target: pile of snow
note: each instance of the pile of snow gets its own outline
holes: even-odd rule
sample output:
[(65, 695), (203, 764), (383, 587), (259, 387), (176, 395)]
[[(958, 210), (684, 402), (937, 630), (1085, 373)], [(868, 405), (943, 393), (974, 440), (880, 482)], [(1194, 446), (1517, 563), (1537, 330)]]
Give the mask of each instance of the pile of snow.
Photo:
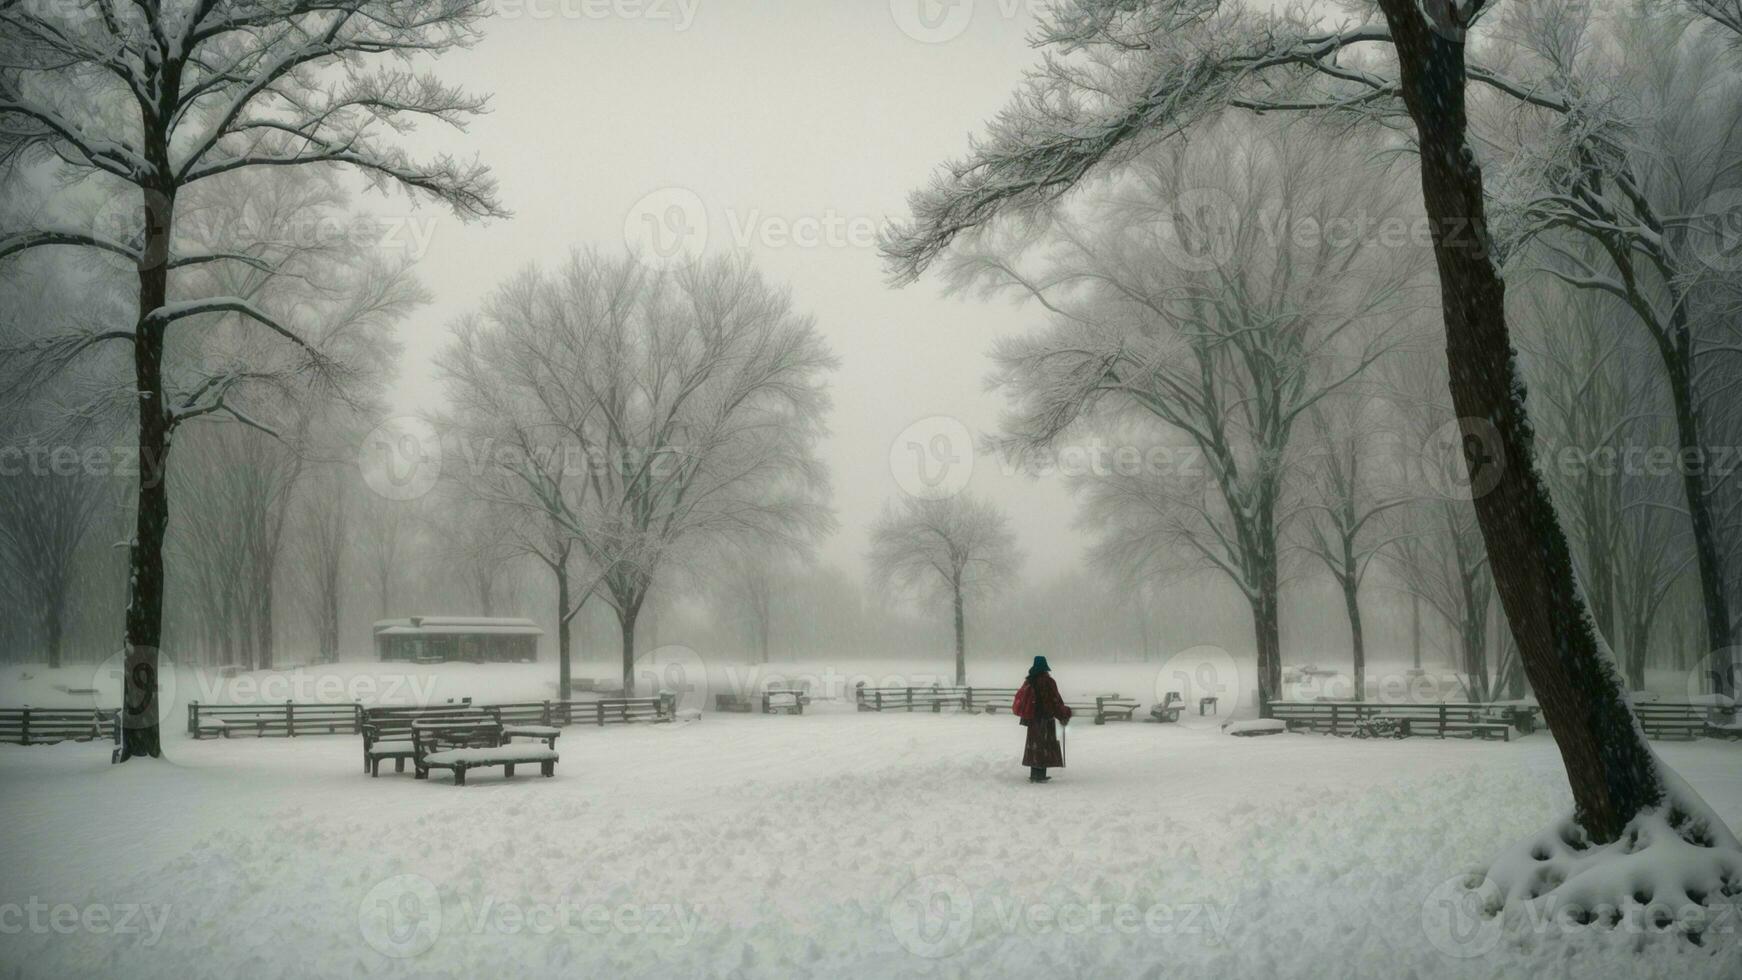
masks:
[(1287, 731), (1286, 723), (1279, 719), (1252, 719), (1252, 720), (1224, 723), (1221, 728), (1229, 734), (1239, 736), (1254, 736), (1278, 734)]
[(1742, 925), (1735, 918), (1742, 909), (1742, 844), (1710, 806), (1682, 780), (1666, 772), (1667, 794), (1661, 806), (1634, 817), (1618, 840), (1597, 845), (1574, 819), (1566, 817), (1546, 832), (1530, 836), (1504, 852), (1483, 877), (1470, 881), (1487, 916), (1503, 915), (1514, 929), (1533, 921), (1558, 920), (1571, 925), (1619, 929), (1637, 937), (1684, 937), (1703, 943), (1712, 932), (1720, 942), (1733, 939)]

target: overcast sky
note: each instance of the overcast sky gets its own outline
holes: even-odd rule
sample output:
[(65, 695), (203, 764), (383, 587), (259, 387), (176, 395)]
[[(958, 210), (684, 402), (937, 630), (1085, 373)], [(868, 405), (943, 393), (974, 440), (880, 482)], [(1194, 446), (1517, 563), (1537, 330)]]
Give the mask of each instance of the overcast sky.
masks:
[[(461, 134), (425, 127), (411, 144), (485, 159), (495, 170), (513, 220), (466, 226), (427, 207), (409, 217), (406, 238), (424, 238), (419, 269), (436, 301), (402, 329), (407, 349), (396, 406), (402, 412), (431, 407), (439, 397), (430, 363), (455, 315), (476, 305), (496, 284), (527, 263), (553, 263), (574, 246), (670, 248), (681, 229), (712, 252), (746, 246), (769, 277), (791, 287), (797, 308), (811, 314), (841, 360), (825, 452), (842, 530), (822, 545), (822, 558), (860, 574), (866, 527), (884, 501), (917, 476), (910, 441), (928, 456), (949, 446), (950, 422), (934, 422), (901, 436), (914, 422), (942, 415), (977, 435), (994, 426), (1001, 398), (984, 390), (989, 340), (1037, 322), (1028, 308), (943, 297), (935, 280), (896, 290), (887, 288), (872, 239), (884, 219), (906, 216), (905, 197), (945, 158), (961, 154), (1037, 56), (1024, 40), (1033, 18), (1017, 0), (811, 0), (617, 0), (500, 0), (482, 43), (438, 62), (441, 77), (493, 95), (493, 111)], [(1085, 537), (1069, 529), (1073, 509), (1059, 479), (1009, 475), (1000, 459), (976, 459), (971, 488), (996, 498), (1012, 514), (1029, 557), (1028, 575), (1044, 578), (1080, 562)], [(957, 479), (961, 472), (931, 457), (928, 479)], [(400, 201), (370, 198), (366, 207), (391, 217)], [(892, 474), (891, 447), (905, 460)]]

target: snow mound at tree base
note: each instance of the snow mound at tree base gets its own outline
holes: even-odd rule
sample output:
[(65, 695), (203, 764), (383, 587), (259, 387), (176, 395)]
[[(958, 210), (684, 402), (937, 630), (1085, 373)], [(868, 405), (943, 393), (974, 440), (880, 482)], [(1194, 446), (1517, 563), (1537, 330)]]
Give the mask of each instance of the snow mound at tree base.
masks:
[(1508, 933), (1545, 930), (1608, 929), (1642, 937), (1680, 937), (1700, 944), (1708, 929), (1727, 934), (1742, 926), (1742, 845), (1704, 800), (1672, 774), (1664, 772), (1665, 796), (1659, 807), (1638, 813), (1615, 842), (1595, 844), (1582, 826), (1571, 817), (1506, 849), (1482, 876), (1465, 884), (1475, 892), (1486, 917), (1499, 916)]

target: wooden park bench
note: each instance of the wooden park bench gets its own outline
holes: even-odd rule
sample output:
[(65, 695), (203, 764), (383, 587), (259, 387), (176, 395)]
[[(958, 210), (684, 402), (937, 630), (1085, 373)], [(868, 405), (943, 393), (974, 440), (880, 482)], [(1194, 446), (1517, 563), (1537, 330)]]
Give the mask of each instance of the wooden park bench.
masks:
[(1198, 712), (1200, 716), (1205, 715), (1207, 707), (1211, 714), (1219, 714), (1219, 702), (1217, 696), (1203, 696), (1198, 699)]
[(538, 764), (544, 777), (552, 777), (559, 757), (553, 746), (506, 741), (504, 727), (487, 714), (477, 714), (469, 718), (425, 718), (412, 721), (414, 778), (427, 779), (432, 769), (444, 768), (454, 772), (454, 785), (465, 785), (467, 772), (471, 769), (499, 766), (504, 768), (506, 778), (512, 778), (517, 764)]
[(1165, 693), (1163, 702), (1152, 704), (1150, 712), (1152, 720), (1163, 723), (1177, 723), (1185, 705), (1183, 699), (1178, 692), (1169, 691)]
[(749, 713), (756, 709), (753, 699), (749, 695), (733, 693), (717, 693), (715, 697), (715, 710), (719, 711)]
[(312, 734), (354, 734), (362, 729), (361, 707), (354, 703), (332, 704), (287, 702), (273, 705), (205, 705), (195, 701), (188, 704), (188, 732), (195, 740), (209, 735), (226, 738), (239, 734), (261, 737), (274, 736), (293, 737)]
[(49, 744), (64, 741), (81, 741), (112, 739), (116, 745), (120, 744), (120, 709), (60, 709), (25, 706), (20, 708), (0, 708), (0, 743), (31, 745)]
[(414, 756), (413, 722), (419, 719), (438, 719), (461, 720), (487, 716), (467, 703), (436, 706), (391, 706), (364, 708), (361, 730), (363, 738), (363, 768), (372, 776), (378, 776), (380, 763), (386, 759), (393, 759), (396, 772), (404, 772), (405, 762)]
[(761, 694), (761, 713), (772, 714), (779, 712), (798, 715), (803, 713), (804, 704), (808, 700), (802, 692), (796, 689), (770, 688)]
[(1121, 721), (1131, 721), (1135, 712), (1139, 705), (1135, 700), (1125, 699), (1118, 694), (1097, 695), (1091, 700), (1085, 700), (1077, 703), (1066, 701), (1074, 713), (1080, 711), (1089, 715), (1095, 725), (1104, 725), (1108, 720)]

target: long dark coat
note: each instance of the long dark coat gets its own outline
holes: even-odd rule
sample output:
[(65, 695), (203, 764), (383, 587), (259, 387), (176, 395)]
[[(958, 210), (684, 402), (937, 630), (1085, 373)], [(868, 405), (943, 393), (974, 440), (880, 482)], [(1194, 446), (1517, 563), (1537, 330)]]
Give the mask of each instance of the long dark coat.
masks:
[(1033, 768), (1062, 768), (1065, 764), (1062, 747), (1058, 738), (1057, 722), (1068, 723), (1072, 714), (1071, 709), (1064, 704), (1055, 683), (1048, 672), (1042, 672), (1031, 676), (1024, 686), (1033, 686), (1035, 709), (1033, 717), (1020, 721), (1026, 728), (1026, 736), (1023, 765)]

